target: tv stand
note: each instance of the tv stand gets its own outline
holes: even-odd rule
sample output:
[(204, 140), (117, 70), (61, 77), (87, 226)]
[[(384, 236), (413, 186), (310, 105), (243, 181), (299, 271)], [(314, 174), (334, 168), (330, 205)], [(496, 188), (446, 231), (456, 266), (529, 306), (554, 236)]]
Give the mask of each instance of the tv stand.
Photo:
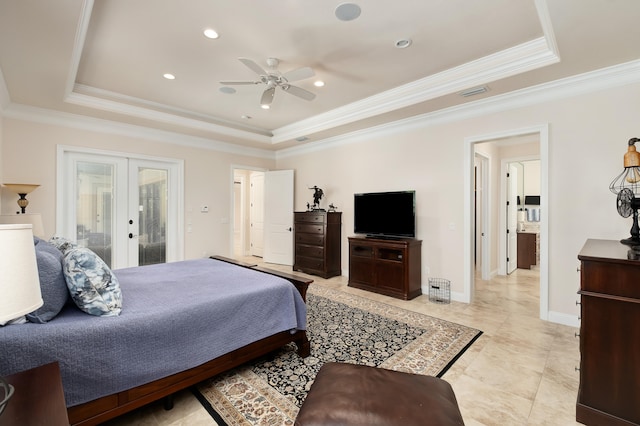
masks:
[(371, 237), (356, 236), (349, 238), (349, 286), (370, 291), (405, 300), (413, 299), (421, 294), (421, 240), (410, 238), (398, 238), (390, 239)]

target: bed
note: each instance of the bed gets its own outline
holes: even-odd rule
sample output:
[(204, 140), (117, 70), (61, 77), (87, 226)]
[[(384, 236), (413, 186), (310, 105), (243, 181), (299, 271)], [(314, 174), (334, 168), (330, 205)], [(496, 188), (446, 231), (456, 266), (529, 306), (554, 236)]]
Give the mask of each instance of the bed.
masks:
[(97, 424), (162, 398), (277, 349), (291, 342), (297, 345), (298, 354), (303, 357), (309, 355), (309, 344), (306, 334), (306, 310), (304, 296), (310, 280), (269, 270), (238, 264), (223, 258), (209, 258), (115, 270), (122, 295), (122, 309), (119, 315), (104, 317), (89, 315), (68, 302), (54, 318), (43, 324), (30, 322), (0, 327), (0, 375), (6, 375), (55, 361), (59, 362), (70, 423), (81, 425)]

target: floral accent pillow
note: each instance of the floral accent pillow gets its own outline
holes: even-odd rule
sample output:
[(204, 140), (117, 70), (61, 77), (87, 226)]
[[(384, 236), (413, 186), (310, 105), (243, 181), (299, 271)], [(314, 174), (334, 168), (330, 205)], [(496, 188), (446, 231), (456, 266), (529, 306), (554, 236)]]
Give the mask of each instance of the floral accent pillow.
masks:
[(50, 238), (49, 243), (56, 247), (64, 254), (68, 251), (77, 247), (77, 243), (74, 242), (66, 238), (58, 236), (54, 236)]
[(65, 279), (72, 299), (79, 308), (89, 314), (99, 316), (116, 316), (120, 314), (122, 307), (122, 295), (118, 279), (100, 257), (88, 248), (75, 248), (67, 251), (63, 259)]

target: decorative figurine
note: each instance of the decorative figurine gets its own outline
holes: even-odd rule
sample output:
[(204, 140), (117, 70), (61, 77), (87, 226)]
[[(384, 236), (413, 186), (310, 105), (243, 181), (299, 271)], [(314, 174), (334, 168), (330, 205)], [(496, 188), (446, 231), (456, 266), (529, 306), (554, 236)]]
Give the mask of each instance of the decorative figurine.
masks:
[(329, 204), (329, 210), (327, 211), (332, 212), (333, 212), (337, 211), (337, 207), (333, 205), (333, 203)]
[(313, 198), (314, 198), (313, 210), (323, 210), (321, 209), (320, 208), (320, 201), (324, 194), (322, 189), (314, 185), (312, 188), (308, 188), (314, 190)]

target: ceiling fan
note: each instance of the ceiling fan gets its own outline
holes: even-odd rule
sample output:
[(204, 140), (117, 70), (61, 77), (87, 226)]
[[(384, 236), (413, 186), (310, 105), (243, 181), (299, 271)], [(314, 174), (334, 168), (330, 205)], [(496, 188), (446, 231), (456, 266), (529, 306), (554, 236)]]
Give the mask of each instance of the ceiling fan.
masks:
[(265, 84), (266, 88), (262, 95), (260, 103), (263, 108), (268, 108), (273, 100), (275, 93), (277, 87), (288, 93), (309, 101), (315, 98), (315, 94), (299, 87), (292, 85), (289, 83), (309, 78), (314, 76), (314, 71), (308, 67), (303, 67), (287, 72), (283, 74), (277, 70), (279, 60), (275, 58), (267, 58), (268, 71), (264, 69), (253, 60), (241, 57), (238, 60), (259, 75), (259, 80), (251, 81), (220, 81), (220, 84), (227, 85), (240, 85)]

